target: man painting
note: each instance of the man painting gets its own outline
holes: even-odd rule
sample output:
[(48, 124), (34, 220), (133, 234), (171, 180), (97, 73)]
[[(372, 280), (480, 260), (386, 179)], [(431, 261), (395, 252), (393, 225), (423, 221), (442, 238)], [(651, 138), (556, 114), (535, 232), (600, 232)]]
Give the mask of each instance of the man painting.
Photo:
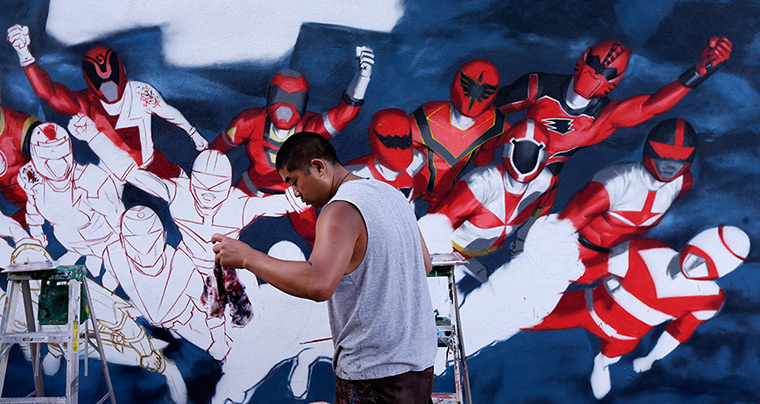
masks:
[(308, 261), (283, 261), (268, 256), (237, 240), (217, 234), (212, 238), (216, 260), (221, 266), (247, 269), (266, 282), (289, 294), (318, 301), (327, 300), (334, 348), (333, 367), (337, 377), (334, 403), (382, 402), (428, 403), (432, 389), (433, 365), (437, 348), (433, 312), (425, 276), (432, 268), (428, 252), (419, 232), (412, 208), (401, 193), (384, 182), (357, 177), (341, 165), (331, 144), (318, 134), (302, 132), (292, 136), (281, 146), (276, 159), (276, 167), (282, 178), (304, 202), (322, 210), (317, 220), (315, 245)]

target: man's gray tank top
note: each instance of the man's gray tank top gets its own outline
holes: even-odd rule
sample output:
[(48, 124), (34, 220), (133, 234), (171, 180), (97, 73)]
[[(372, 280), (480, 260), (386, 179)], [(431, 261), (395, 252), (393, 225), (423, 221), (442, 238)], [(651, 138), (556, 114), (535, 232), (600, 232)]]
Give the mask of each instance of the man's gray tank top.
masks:
[(365, 256), (357, 269), (342, 278), (334, 294), (328, 301), (330, 323), (334, 346), (333, 368), (338, 377), (349, 380), (361, 380), (388, 377), (411, 371), (421, 371), (433, 365), (437, 350), (437, 341), (433, 310), (428, 289), (418, 227), (412, 208), (401, 192), (386, 183), (370, 179), (363, 179), (344, 182), (329, 203), (336, 201), (348, 201), (360, 211), (366, 226), (368, 238)]

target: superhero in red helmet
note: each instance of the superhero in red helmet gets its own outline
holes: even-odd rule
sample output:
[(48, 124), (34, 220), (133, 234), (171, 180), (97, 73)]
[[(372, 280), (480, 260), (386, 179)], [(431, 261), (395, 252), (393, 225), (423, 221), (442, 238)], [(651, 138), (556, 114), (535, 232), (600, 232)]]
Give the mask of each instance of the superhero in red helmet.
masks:
[(297, 71), (291, 70), (284, 70), (277, 73), (270, 82), (267, 94), (267, 102), (266, 107), (268, 117), (274, 126), (280, 129), (287, 130), (292, 128), (303, 119), (308, 99), (308, 84), (305, 77)]
[[(621, 101), (613, 101), (606, 96), (619, 82), (626, 70), (631, 51), (617, 40), (608, 40), (590, 47), (579, 58), (573, 75), (563, 75), (543, 73), (529, 73), (507, 86), (500, 88), (494, 105), (506, 114), (527, 109), (527, 117), (543, 124), (549, 131), (551, 139), (547, 166), (555, 176), (554, 183), (549, 192), (545, 195), (535, 216), (545, 215), (550, 212), (556, 195), (559, 176), (563, 164), (579, 149), (599, 143), (615, 132), (618, 128), (633, 127), (669, 110), (684, 96), (722, 66), (729, 58), (731, 51), (731, 42), (723, 37), (713, 37), (703, 51), (697, 64), (690, 68), (675, 81), (666, 85), (653, 94), (638, 95)], [(514, 245), (512, 253), (520, 253), (520, 245)], [(519, 232), (523, 239), (528, 227)]]
[(369, 143), (373, 154), (355, 160), (345, 165), (349, 170), (362, 177), (370, 177), (387, 183), (397, 188), (411, 199), (413, 177), (423, 168), (425, 156), (418, 151), (412, 148), (412, 138), (406, 113), (399, 109), (386, 109), (378, 111), (374, 116), (368, 131)]
[(459, 70), (454, 78), (451, 89), (451, 100), (458, 112), (467, 117), (474, 118), (478, 116), (490, 108), (493, 103), (495, 94), (498, 89), (499, 81), (499, 75), (497, 69), (492, 63), (485, 59), (478, 59), (465, 63)]
[(626, 70), (631, 53), (630, 48), (613, 39), (602, 42), (587, 49), (580, 57), (576, 64), (573, 79), (573, 89), (577, 94), (586, 99), (596, 98), (606, 96), (620, 81)]
[(564, 293), (554, 310), (531, 330), (550, 330), (584, 328), (601, 339), (601, 351), (594, 359), (590, 380), (593, 394), (598, 400), (607, 395), (611, 388), (610, 365), (618, 362), (622, 356), (633, 351), (645, 335), (660, 324), (667, 324), (649, 353), (633, 360), (633, 370), (638, 373), (649, 371), (656, 360), (662, 359), (691, 337), (699, 325), (717, 315), (727, 298), (715, 280), (731, 272), (744, 263), (750, 252), (750, 240), (747, 234), (737, 227), (721, 225), (704, 231), (693, 237), (679, 253), (660, 241), (649, 239), (635, 239), (617, 246), (610, 259), (595, 264), (605, 276), (601, 284), (593, 289), (578, 290)]
[[(281, 144), (296, 131), (310, 131), (320, 134), (328, 139), (336, 135), (345, 128), (347, 124), (357, 116), (362, 105), (374, 62), (374, 53), (369, 47), (356, 47), (358, 70), (337, 106), (321, 114), (306, 110), (308, 98), (308, 84), (306, 78), (299, 72), (292, 70), (284, 70), (277, 73), (272, 79), (268, 88), (266, 106), (243, 111), (234, 118), (224, 133), (219, 134), (210, 146), (225, 153), (240, 145), (244, 145), (251, 163), (250, 168), (242, 176), (236, 187), (251, 195), (282, 194), (288, 186), (275, 170), (275, 157)], [(299, 214), (289, 215), (297, 232), (312, 244), (315, 236), (316, 210), (310, 209)]]
[[(692, 188), (693, 178), (689, 168), (696, 154), (697, 135), (689, 123), (677, 117), (660, 122), (649, 132), (644, 145), (643, 162), (617, 164), (599, 171), (588, 184), (575, 195), (558, 216), (570, 220), (577, 230), (581, 258), (588, 267), (599, 268), (592, 263), (606, 260), (610, 249), (620, 243), (639, 236), (658, 224), (675, 201), (687, 193)], [(604, 274), (586, 272), (577, 282), (591, 283)]]
[(88, 51), (84, 56), (82, 62), (82, 69), (85, 80), (89, 88), (102, 100), (107, 103), (113, 103), (121, 99), (127, 84), (126, 72), (124, 66), (115, 51), (105, 46), (96, 46)]
[(493, 163), (493, 151), (500, 143), (501, 135), (510, 127), (505, 118), (493, 105), (499, 84), (499, 76), (496, 67), (487, 59), (478, 59), (467, 62), (459, 68), (454, 77), (451, 89), (451, 100), (427, 103), (417, 109), (410, 115), (413, 144), (415, 149), (427, 156), (427, 167), (415, 179), (415, 195), (421, 195), (433, 208), (459, 177), (460, 172), (471, 163), (479, 166)]
[(697, 138), (693, 127), (683, 119), (670, 119), (657, 124), (649, 133), (645, 142), (643, 154), (643, 163), (649, 173), (660, 181), (668, 182), (681, 175), (688, 170), (695, 157)]
[[(528, 219), (535, 208), (539, 197), (551, 184), (551, 174), (545, 169), (546, 153), (549, 143), (549, 137), (545, 128), (532, 120), (524, 120), (514, 125), (505, 135), (504, 159), (503, 164), (478, 167), (464, 175), (429, 214), (420, 219), (420, 227), (429, 249), (435, 252), (450, 252), (452, 247), (468, 257), (476, 257), (492, 253), (502, 247), (506, 239), (523, 223)], [(436, 239), (446, 239), (447, 243), (438, 248)], [(476, 274), (478, 270), (472, 269), (471, 273)]]
[(11, 216), (24, 227), (26, 226), (26, 213), (27, 195), (18, 182), (17, 178), (20, 168), (30, 161), (29, 141), (33, 130), (40, 123), (40, 119), (34, 116), (0, 105), (0, 194), (20, 209)]
[(56, 113), (68, 115), (84, 114), (94, 121), (99, 131), (103, 133), (119, 148), (127, 152), (139, 167), (166, 179), (185, 174), (180, 167), (168, 161), (165, 155), (154, 149), (151, 119), (154, 114), (184, 130), (199, 151), (207, 148), (208, 143), (178, 110), (166, 103), (157, 90), (147, 83), (127, 80), (124, 65), (114, 50), (104, 46), (96, 46), (86, 53), (82, 61), (82, 70), (88, 88), (75, 92), (52, 80), (42, 67), (38, 65), (29, 50), (30, 40), (27, 26), (15, 25), (8, 30), (8, 39), (18, 54), (20, 63), (37, 95), (46, 101)]

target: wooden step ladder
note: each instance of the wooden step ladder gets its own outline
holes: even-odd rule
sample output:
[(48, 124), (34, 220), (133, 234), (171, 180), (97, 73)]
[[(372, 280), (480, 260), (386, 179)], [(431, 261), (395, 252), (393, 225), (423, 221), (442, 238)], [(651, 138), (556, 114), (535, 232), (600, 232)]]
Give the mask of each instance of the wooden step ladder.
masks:
[(447, 356), (452, 354), (453, 360), (455, 392), (451, 393), (434, 392), (431, 397), (433, 404), (472, 404), (467, 363), (464, 347), (464, 341), (461, 324), (456, 286), (454, 278), (454, 266), (467, 263), (466, 259), (459, 253), (455, 252), (450, 254), (432, 254), (433, 269), (428, 277), (445, 277), (447, 281), (449, 312), (449, 317), (441, 316), (436, 316), (436, 323), (438, 334), (438, 346), (447, 349)]
[[(101, 361), (108, 391), (97, 403), (101, 404), (109, 398), (112, 404), (116, 404), (114, 393), (95, 314), (92, 310), (90, 295), (84, 265), (66, 266), (58, 266), (55, 260), (40, 262), (16, 263), (8, 265), (2, 273), (7, 274), (6, 304), (0, 328), (0, 403), (59, 403), (74, 404), (78, 403), (80, 355), (80, 338), (84, 346), (85, 356), (85, 377), (88, 372), (87, 359), (90, 345), (97, 350)], [(2, 394), (7, 370), (10, 350), (14, 344), (30, 344), (32, 367), (35, 390), (26, 397), (3, 398)], [(61, 351), (66, 352), (67, 366), (65, 396), (45, 398), (40, 360), (40, 350), (43, 344), (62, 344)], [(42, 289), (49, 288), (51, 299), (45, 299), (41, 295), (38, 310), (39, 325), (35, 317), (30, 284), (31, 280), (42, 282)], [(23, 298), (27, 330), (21, 332), (13, 331), (19, 297)], [(43, 331), (40, 325), (56, 325), (65, 326), (65, 331)], [(79, 329), (84, 320), (84, 330)], [(67, 300), (61, 305), (61, 297)]]

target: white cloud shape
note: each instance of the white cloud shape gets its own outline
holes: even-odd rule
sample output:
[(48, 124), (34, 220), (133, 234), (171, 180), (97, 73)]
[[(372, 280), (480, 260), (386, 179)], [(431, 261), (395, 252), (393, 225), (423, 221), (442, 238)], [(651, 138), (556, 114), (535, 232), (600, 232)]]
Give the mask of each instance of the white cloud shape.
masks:
[(404, 13), (400, 0), (338, 0), (214, 1), (89, 0), (71, 1), (51, 0), (46, 29), (49, 34), (67, 45), (79, 44), (130, 29), (159, 26), (163, 33), (163, 43), (166, 61), (174, 65), (195, 67), (244, 61), (271, 62), (287, 55), (295, 45), (301, 24), (308, 22), (333, 24), (373, 31), (390, 32)]

